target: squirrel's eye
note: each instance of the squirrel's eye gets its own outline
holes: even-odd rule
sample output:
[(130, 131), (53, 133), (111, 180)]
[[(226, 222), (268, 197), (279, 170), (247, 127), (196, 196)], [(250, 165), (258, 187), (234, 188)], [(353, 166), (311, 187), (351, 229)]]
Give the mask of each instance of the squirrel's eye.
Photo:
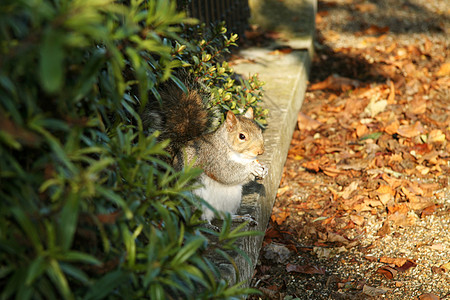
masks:
[(245, 140), (246, 137), (245, 134), (241, 133), (239, 135), (239, 139), (241, 140)]

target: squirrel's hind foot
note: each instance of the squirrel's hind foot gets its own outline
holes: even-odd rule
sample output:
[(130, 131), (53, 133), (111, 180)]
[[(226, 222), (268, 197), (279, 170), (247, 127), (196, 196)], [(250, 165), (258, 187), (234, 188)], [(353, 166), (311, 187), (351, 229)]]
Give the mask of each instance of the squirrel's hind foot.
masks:
[(237, 222), (241, 223), (246, 222), (248, 221), (248, 225), (253, 227), (258, 225), (258, 223), (251, 215), (247, 214), (243, 215), (232, 215), (232, 220), (233, 222)]

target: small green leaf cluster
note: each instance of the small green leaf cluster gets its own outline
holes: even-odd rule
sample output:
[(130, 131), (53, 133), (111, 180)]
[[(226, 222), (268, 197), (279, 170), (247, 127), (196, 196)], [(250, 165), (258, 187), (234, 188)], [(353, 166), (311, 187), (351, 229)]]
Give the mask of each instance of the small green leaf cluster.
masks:
[(190, 194), (200, 170), (187, 167), (181, 172), (174, 171), (164, 160), (167, 141), (158, 144), (157, 135), (145, 135), (138, 112), (145, 107), (149, 93), (157, 94), (158, 84), (174, 76), (171, 71), (184, 63), (173, 54), (181, 51), (186, 42), (182, 35), (182, 26), (196, 22), (177, 10), (174, 0), (1, 0), (0, 8), (0, 299), (162, 299), (166, 298), (197, 299), (233, 298), (253, 292), (238, 284), (232, 285), (219, 278), (218, 271), (205, 254), (213, 251), (226, 255), (225, 250), (237, 249), (234, 242), (239, 237), (255, 233), (229, 229), (230, 219), (225, 219), (222, 233), (208, 232), (219, 237), (219, 242), (212, 242), (206, 237), (197, 208), (202, 204)]
[[(243, 114), (248, 108), (252, 107), (254, 111), (255, 121), (263, 128), (267, 125), (266, 118), (268, 114), (268, 110), (261, 107), (263, 92), (262, 88), (263, 84), (255, 73), (247, 79), (238, 76), (230, 65), (224, 58), (231, 53), (230, 49), (237, 46), (238, 34), (233, 34), (227, 35), (227, 29), (223, 22), (211, 28), (207, 28), (204, 24), (185, 27), (182, 35), (191, 42), (191, 47), (189, 52), (176, 50), (176, 56), (183, 61), (183, 65), (189, 66), (190, 70), (197, 78), (201, 78), (209, 88), (213, 97), (213, 105), (220, 107), (222, 112), (232, 111), (236, 114)], [(176, 49), (186, 49), (184, 45), (177, 44)]]

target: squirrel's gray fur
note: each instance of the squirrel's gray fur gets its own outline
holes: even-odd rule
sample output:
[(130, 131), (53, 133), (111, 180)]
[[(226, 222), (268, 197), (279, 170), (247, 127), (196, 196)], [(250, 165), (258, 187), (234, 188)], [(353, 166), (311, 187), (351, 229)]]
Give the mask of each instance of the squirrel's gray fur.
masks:
[[(267, 168), (255, 158), (264, 152), (264, 141), (261, 130), (253, 120), (253, 111), (250, 107), (243, 116), (236, 116), (229, 110), (224, 121), (216, 130), (215, 125), (219, 119), (215, 111), (210, 108), (210, 94), (206, 87), (189, 76), (183, 76), (183, 81), (189, 93), (185, 93), (174, 83), (169, 83), (162, 86), (160, 92), (162, 103), (150, 103), (142, 115), (144, 127), (150, 131), (159, 130), (161, 134), (160, 139), (171, 139), (168, 149), (173, 158), (173, 164), (176, 169), (180, 170), (188, 163), (204, 170), (199, 179), (203, 186), (193, 192), (219, 211), (224, 211), (234, 214), (240, 206), (242, 186), (257, 177), (263, 178), (267, 173)], [(214, 212), (204, 207), (202, 218), (209, 221), (214, 217)]]

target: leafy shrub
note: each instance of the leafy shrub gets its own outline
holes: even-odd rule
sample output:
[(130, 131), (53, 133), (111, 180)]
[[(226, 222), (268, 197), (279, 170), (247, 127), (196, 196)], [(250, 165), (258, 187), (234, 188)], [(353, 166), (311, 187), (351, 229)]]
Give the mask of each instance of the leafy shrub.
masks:
[[(200, 213), (190, 208), (200, 205), (189, 192), (200, 170), (187, 168), (181, 172), (176, 172), (161, 160), (167, 142), (157, 143), (155, 136), (144, 135), (138, 110), (145, 106), (148, 93), (157, 94), (157, 84), (168, 79), (178, 81), (170, 71), (185, 64), (176, 45), (187, 44), (181, 35), (181, 24), (191, 24), (195, 22), (176, 10), (175, 2), (164, 0), (123, 0), (3, 0), (0, 4), (0, 198), (0, 299), (33, 299), (170, 298), (229, 298), (252, 292), (238, 284), (233, 286), (220, 279), (218, 271), (204, 254), (238, 248), (234, 244), (237, 238), (251, 233), (229, 228), (230, 220), (226, 219), (221, 233), (215, 233), (219, 242), (211, 242), (202, 232)], [(210, 80), (216, 88), (217, 99), (224, 98), (233, 87), (219, 88), (219, 77), (232, 71), (222, 64), (223, 72), (217, 68)], [(194, 66), (202, 77), (201, 69), (213, 72), (208, 59)], [(258, 87), (251, 82), (235, 92), (246, 94), (245, 89), (258, 92)], [(187, 48), (199, 55), (206, 49), (194, 42)]]
[[(255, 74), (247, 80), (238, 77), (225, 59), (225, 56), (230, 53), (230, 47), (237, 46), (236, 42), (238, 38), (237, 34), (226, 35), (227, 31), (224, 23), (221, 23), (211, 29), (205, 28), (205, 24), (193, 26), (188, 26), (185, 30), (185, 34), (193, 46), (189, 52), (177, 51), (177, 57), (184, 62), (184, 65), (189, 65), (193, 74), (198, 78), (202, 78), (211, 91), (214, 105), (221, 107), (223, 112), (231, 110), (236, 114), (242, 114), (251, 106), (254, 110), (255, 121), (262, 127), (265, 127), (268, 111), (259, 106), (262, 100), (262, 90), (263, 82), (259, 81), (257, 74)], [(178, 44), (176, 49), (185, 49), (184, 46)]]

